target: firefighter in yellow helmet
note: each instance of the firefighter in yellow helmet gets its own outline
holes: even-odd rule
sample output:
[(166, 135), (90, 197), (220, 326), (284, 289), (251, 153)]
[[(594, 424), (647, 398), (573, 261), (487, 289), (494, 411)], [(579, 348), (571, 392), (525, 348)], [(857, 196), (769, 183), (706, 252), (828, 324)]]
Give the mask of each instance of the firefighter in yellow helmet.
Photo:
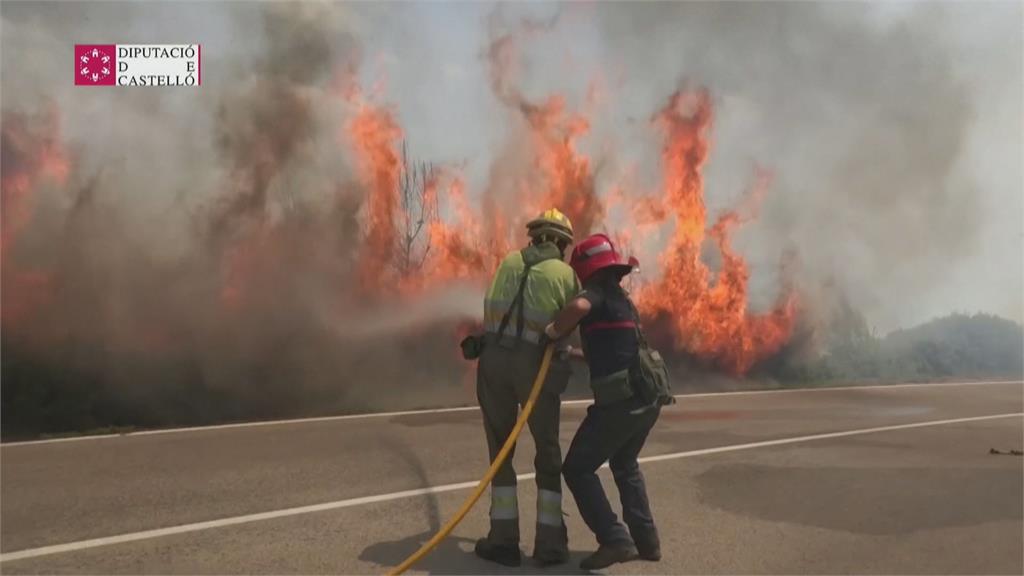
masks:
[[(549, 209), (528, 223), (529, 246), (508, 254), (499, 267), (485, 298), (485, 333), (477, 371), (477, 393), (482, 412), (490, 459), (494, 459), (513, 428), (520, 406), (525, 403), (540, 365), (545, 343), (544, 329), (560, 309), (578, 293), (579, 285), (572, 269), (564, 260), (566, 250), (574, 239), (571, 221), (557, 209)], [(563, 563), (568, 560), (567, 535), (562, 513), (561, 452), (559, 442), (560, 396), (568, 384), (570, 369), (565, 353), (555, 355), (528, 424), (536, 446), (537, 518), (534, 561), (541, 566)], [(499, 470), (491, 484), (490, 533), (476, 543), (475, 553), (482, 558), (508, 566), (519, 566), (521, 562), (516, 476), (510, 457)]]

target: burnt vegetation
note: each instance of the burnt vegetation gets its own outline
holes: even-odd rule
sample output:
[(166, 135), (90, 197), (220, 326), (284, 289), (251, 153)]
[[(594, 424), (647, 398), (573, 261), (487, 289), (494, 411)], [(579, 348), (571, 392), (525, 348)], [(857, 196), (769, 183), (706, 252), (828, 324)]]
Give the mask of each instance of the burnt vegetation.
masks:
[(439, 170), (430, 162), (409, 160), (407, 141), (402, 142), (402, 165), (399, 183), (399, 197), (401, 201), (401, 207), (398, 243), (398, 266), (400, 275), (404, 277), (417, 273), (421, 270), (431, 252), (430, 224), (438, 220), (439, 205), (438, 190)]
[[(252, 366), (250, 388), (209, 386), (199, 365), (186, 358), (156, 358), (140, 354), (110, 358), (117, 365), (97, 366), (96, 357), (109, 357), (98, 343), (66, 342), (42, 357), (4, 335), (2, 373), (2, 433), (5, 440), (57, 433), (208, 424), (231, 421), (327, 414), (339, 412), (338, 390), (301, 388), (288, 392), (288, 375), (266, 370), (274, 365), (273, 356), (297, 353), (294, 346), (285, 346), (270, 352), (265, 366)], [(1017, 323), (987, 314), (954, 314), (879, 338), (862, 322), (832, 336), (829, 350), (816, 359), (798, 360), (786, 351), (756, 368), (748, 384), (772, 383), (792, 386), (872, 381), (881, 382), (921, 381), (960, 378), (1020, 378), (1024, 370), (1024, 329)], [(422, 334), (403, 343), (391, 343), (388, 351), (370, 346), (361, 347), (363, 356), (353, 367), (353, 372), (366, 372), (365, 367), (386, 364), (388, 355), (422, 353)], [(677, 371), (674, 385), (682, 392), (705, 390), (698, 372)], [(434, 377), (455, 386), (461, 376), (451, 364), (433, 367)], [(431, 350), (440, 358), (451, 356), (450, 343), (436, 338)], [(137, 376), (132, 388), (124, 388), (122, 379)], [(402, 378), (397, 368), (392, 374), (373, 370), (385, 377)], [(350, 402), (344, 409), (366, 409)], [(111, 372), (120, 376), (112, 381)], [(573, 387), (585, 392), (585, 386)]]

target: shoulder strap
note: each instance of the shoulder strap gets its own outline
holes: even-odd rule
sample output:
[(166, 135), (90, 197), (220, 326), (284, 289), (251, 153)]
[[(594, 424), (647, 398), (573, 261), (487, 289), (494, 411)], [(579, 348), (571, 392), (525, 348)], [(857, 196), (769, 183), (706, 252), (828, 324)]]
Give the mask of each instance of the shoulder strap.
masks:
[(516, 338), (521, 339), (524, 326), (524, 305), (523, 303), (525, 290), (528, 279), (529, 273), (533, 263), (527, 263), (524, 257), (524, 265), (523, 274), (515, 296), (509, 308), (503, 316), (498, 331), (498, 338), (502, 338), (508, 325), (512, 312), (518, 308), (517, 320), (518, 322)]
[(638, 343), (641, 348), (647, 348), (648, 346), (646, 339), (641, 329), (641, 323), (639, 313), (637, 309), (627, 293), (626, 299), (630, 307), (633, 318)]

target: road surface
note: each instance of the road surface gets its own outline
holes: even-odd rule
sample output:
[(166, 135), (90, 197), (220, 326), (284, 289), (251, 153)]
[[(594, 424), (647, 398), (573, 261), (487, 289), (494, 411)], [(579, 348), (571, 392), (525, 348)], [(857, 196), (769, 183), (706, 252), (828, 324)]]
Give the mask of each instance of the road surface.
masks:
[[(1022, 574), (1024, 553), (1024, 457), (989, 454), (989, 449), (1022, 449), (1024, 385), (1016, 382), (914, 385), (693, 395), (666, 409), (642, 456), (656, 518), (662, 531), (664, 558), (660, 563), (635, 562), (610, 568), (608, 574), (752, 573)], [(487, 464), (479, 414), (474, 408), (137, 434), (115, 437), (3, 445), (0, 455), (0, 569), (3, 573), (188, 574), (382, 573), (416, 549), (455, 511)], [(575, 565), (595, 544), (566, 493), (572, 564), (542, 571), (525, 564), (521, 570), (505, 569), (474, 558), (471, 543), (486, 530), (487, 502), (478, 505), (445, 543), (413, 570), (434, 573), (579, 573)], [(520, 497), (525, 553), (531, 552), (534, 492), (530, 478), (522, 479)], [(562, 444), (567, 446), (586, 406), (576, 402), (563, 409)], [(515, 459), (518, 473), (529, 474), (534, 447), (528, 438), (521, 442)], [(613, 496), (614, 489), (606, 470), (602, 474)]]

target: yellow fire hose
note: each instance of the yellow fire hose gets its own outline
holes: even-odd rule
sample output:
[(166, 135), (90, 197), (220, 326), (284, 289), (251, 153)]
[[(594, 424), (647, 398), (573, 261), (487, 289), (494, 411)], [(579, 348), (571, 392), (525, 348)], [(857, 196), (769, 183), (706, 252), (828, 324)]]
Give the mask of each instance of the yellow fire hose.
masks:
[(396, 576), (401, 574), (432, 551), (461, 521), (479, 499), (510, 453), (531, 413), (548, 372), (554, 349), (553, 344), (549, 344), (545, 350), (542, 361), (529, 396), (508, 438), (497, 455), (490, 467), (481, 479), (473, 492), (464, 502), (456, 514), (427, 542), (423, 546), (390, 572), (388, 576)]

